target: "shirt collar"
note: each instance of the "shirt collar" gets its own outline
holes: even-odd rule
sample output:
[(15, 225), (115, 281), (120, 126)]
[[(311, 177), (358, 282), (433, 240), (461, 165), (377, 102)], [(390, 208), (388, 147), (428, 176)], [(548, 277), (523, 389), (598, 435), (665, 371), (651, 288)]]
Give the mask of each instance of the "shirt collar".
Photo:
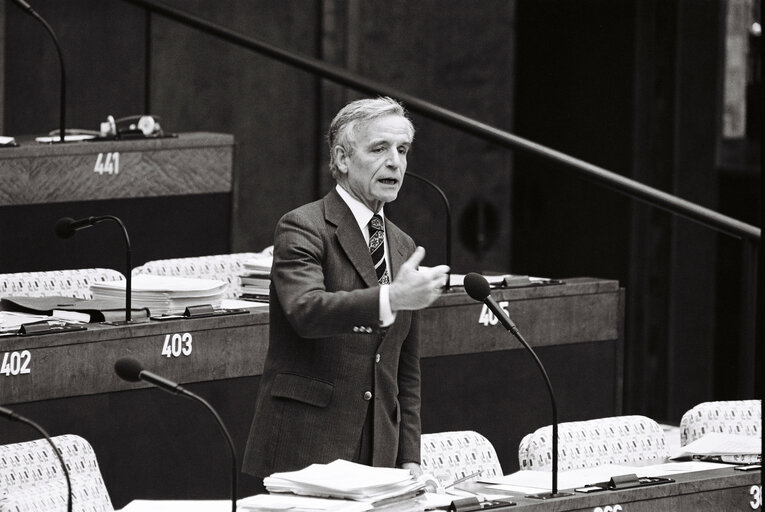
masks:
[[(337, 192), (350, 209), (361, 230), (364, 230), (370, 221), (375, 212), (373, 212), (365, 205), (353, 197), (338, 183), (336, 187)], [(381, 216), (384, 222), (383, 207), (377, 214)]]

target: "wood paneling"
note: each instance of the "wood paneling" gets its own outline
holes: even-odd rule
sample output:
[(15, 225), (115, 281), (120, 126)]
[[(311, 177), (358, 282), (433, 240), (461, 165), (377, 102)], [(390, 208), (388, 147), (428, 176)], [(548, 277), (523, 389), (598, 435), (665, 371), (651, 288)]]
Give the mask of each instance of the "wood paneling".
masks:
[[(231, 193), (232, 181), (233, 139), (230, 135), (205, 133), (188, 133), (175, 137), (143, 140), (90, 142), (66, 144), (40, 145), (30, 141), (17, 148), (9, 148), (0, 154), (0, 206), (40, 204), (47, 203), (215, 193)], [(110, 166), (106, 172), (95, 172), (99, 163), (102, 167)]]
[[(155, 15), (152, 22), (152, 58), (151, 105), (156, 114), (160, 114), (171, 129), (190, 127), (233, 134), (237, 143), (235, 163), (235, 193), (232, 221), (232, 249), (236, 252), (261, 249), (272, 244), (273, 229), (279, 217), (289, 210), (315, 198), (315, 153), (322, 140), (314, 125), (316, 77)], [(310, 56), (316, 55), (318, 32), (318, 2), (297, 0), (281, 2), (234, 0), (221, 3), (197, 0), (168, 2), (168, 4), (250, 37)]]

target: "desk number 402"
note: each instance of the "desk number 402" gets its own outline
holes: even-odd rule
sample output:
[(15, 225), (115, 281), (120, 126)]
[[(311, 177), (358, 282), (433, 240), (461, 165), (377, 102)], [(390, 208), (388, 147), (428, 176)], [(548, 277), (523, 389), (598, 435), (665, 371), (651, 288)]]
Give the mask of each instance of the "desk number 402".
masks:
[(187, 332), (182, 334), (174, 333), (176, 334), (168, 334), (165, 336), (161, 355), (165, 356), (169, 358), (172, 357), (189, 356), (192, 352), (192, 335)]
[(29, 365), (31, 358), (31, 353), (27, 349), (20, 352), (7, 352), (3, 354), (2, 362), (0, 365), (0, 374), (7, 376), (15, 376), (30, 373)]

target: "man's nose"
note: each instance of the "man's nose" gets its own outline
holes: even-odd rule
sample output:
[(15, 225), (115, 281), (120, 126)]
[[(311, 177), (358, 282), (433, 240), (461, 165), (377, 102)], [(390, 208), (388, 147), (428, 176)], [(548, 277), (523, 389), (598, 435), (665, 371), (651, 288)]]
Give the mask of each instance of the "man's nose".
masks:
[(393, 150), (389, 152), (387, 162), (388, 167), (393, 168), (401, 168), (401, 155), (395, 148)]

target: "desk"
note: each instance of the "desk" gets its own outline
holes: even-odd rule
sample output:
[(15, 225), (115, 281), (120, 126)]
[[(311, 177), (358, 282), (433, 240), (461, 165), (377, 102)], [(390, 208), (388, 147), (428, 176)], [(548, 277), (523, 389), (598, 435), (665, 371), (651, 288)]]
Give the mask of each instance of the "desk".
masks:
[[(246, 441), (268, 341), (268, 311), (261, 309), (238, 315), (144, 323), (127, 326), (90, 325), (87, 331), (28, 337), (0, 338), (0, 363), (7, 353), (27, 362), (28, 373), (0, 375), (0, 402), (48, 428), (52, 434), (71, 433), (80, 434), (92, 443), (116, 507), (134, 498), (207, 498), (227, 495), (227, 472), (213, 469), (227, 467), (225, 445), (211, 419), (194, 404), (140, 383), (124, 383), (113, 372), (114, 361), (126, 355), (140, 360), (147, 369), (184, 384), (219, 410), (241, 455)], [(474, 301), (459, 289), (443, 296), (430, 307), (418, 313), (418, 329), (422, 340), (423, 432), (470, 429), (484, 433), (496, 447), (506, 473), (517, 470), (517, 447), (522, 435), (550, 422), (549, 399), (539, 372), (526, 352), (500, 327), (480, 323), (483, 305)], [(616, 281), (575, 277), (563, 285), (497, 290), (492, 293), (499, 303), (505, 302), (521, 332), (538, 353), (556, 387), (561, 421), (607, 416), (620, 413), (623, 294)], [(32, 439), (35, 435), (19, 424), (0, 422), (0, 438), (3, 443)]]
[(753, 510), (762, 508), (761, 488), (761, 471), (745, 472), (736, 471), (731, 468), (672, 475), (675, 482), (662, 485), (589, 494), (576, 493), (572, 496), (543, 501), (514, 496), (511, 500), (517, 502), (516, 506), (495, 510), (499, 512), (518, 510), (533, 512), (551, 511), (560, 512), (568, 511), (597, 512), (663, 512), (667, 511), (680, 512), (688, 511), (699, 512), (723, 512)]
[(125, 223), (133, 246), (133, 262), (136, 266), (150, 260), (197, 254), (199, 233), (204, 233), (206, 246), (213, 254), (230, 252), (230, 217), (232, 198), (234, 140), (232, 135), (199, 132), (158, 139), (117, 140), (60, 144), (38, 144), (31, 140), (19, 140), (20, 146), (0, 150), (0, 231), (3, 235), (3, 249), (0, 253), (0, 273), (92, 267), (114, 268), (124, 272), (124, 241), (118, 228), (90, 230), (77, 236), (77, 240), (60, 240), (52, 235), (56, 219), (66, 216), (76, 218), (100, 215), (115, 215)]

